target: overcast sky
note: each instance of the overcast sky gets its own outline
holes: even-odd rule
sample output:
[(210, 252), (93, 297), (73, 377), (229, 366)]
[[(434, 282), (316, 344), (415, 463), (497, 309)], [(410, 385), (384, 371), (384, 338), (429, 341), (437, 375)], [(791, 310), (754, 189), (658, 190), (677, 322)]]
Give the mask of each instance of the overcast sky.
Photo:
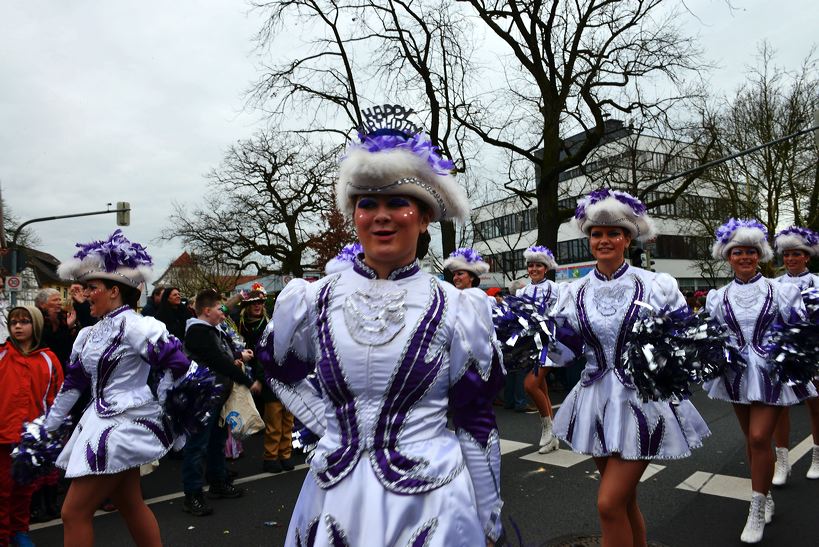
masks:
[[(147, 244), (159, 274), (181, 251), (181, 243), (153, 243), (166, 222), (173, 202), (198, 203), (206, 188), (203, 175), (218, 164), (227, 146), (250, 135), (260, 126), (260, 116), (244, 110), (243, 92), (258, 73), (252, 40), (262, 18), (242, 1), (81, 1), (0, 1), (0, 180), (5, 201), (21, 219), (106, 209), (107, 202), (128, 201), (132, 205), (131, 226), (123, 230), (131, 239)], [(795, 69), (816, 40), (816, 0), (788, 0), (784, 2), (730, 0), (736, 9), (730, 9), (726, 0), (686, 0), (686, 4), (700, 20), (691, 17), (684, 23), (691, 33), (698, 34), (708, 57), (719, 66), (711, 79), (713, 87), (727, 92), (739, 85), (746, 67), (754, 63), (757, 43), (767, 38), (778, 52), (777, 63)], [(102, 238), (115, 228), (114, 214), (34, 224), (42, 249), (63, 260), (72, 256), (74, 242)]]

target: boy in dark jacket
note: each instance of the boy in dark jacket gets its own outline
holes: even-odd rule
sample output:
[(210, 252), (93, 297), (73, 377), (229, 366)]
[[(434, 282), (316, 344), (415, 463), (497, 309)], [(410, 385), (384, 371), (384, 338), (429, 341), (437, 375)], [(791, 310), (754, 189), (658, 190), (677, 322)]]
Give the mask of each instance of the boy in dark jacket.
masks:
[(241, 365), (253, 357), (253, 351), (235, 352), (230, 337), (217, 326), (224, 320), (224, 309), (219, 295), (214, 289), (205, 289), (197, 295), (195, 305), (197, 317), (187, 320), (184, 348), (189, 357), (201, 366), (205, 366), (213, 372), (218, 380), (225, 388), (222, 400), (212, 411), (211, 422), (200, 432), (187, 440), (184, 450), (184, 458), (182, 470), (185, 499), (182, 509), (196, 516), (212, 514), (212, 508), (208, 506), (202, 493), (205, 478), (203, 463), (207, 464), (207, 474), (210, 485), (209, 498), (239, 498), (243, 492), (228, 482), (225, 463), (224, 448), (227, 435), (226, 425), (219, 425), (221, 408), (230, 393), (234, 382), (245, 385), (254, 392), (261, 391), (261, 384), (250, 379), (244, 374)]

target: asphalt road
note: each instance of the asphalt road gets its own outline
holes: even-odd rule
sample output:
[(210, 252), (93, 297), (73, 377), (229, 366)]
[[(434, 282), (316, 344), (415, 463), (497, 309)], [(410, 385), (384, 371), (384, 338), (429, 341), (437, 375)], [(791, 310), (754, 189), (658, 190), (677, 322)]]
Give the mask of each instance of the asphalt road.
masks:
[[(742, 436), (730, 405), (709, 400), (699, 391), (692, 400), (710, 426), (713, 435), (688, 459), (657, 463), (649, 468), (638, 490), (639, 503), (645, 517), (650, 543), (672, 547), (741, 545), (738, 539), (747, 515), (750, 484)], [(536, 453), (539, 425), (538, 416), (498, 409), (498, 422), (502, 440), (502, 490), (507, 541), (500, 544), (518, 546), (596, 545), (595, 539), (577, 540), (600, 534), (595, 505), (597, 482), (593, 460), (578, 458), (565, 449), (543, 457)], [(159, 522), (166, 546), (283, 546), (287, 524), (307, 470), (302, 465), (292, 472), (272, 475), (261, 472), (261, 437), (257, 436), (245, 441), (245, 455), (229, 465), (240, 474), (235, 482), (247, 490), (244, 497), (235, 500), (213, 500), (214, 515), (196, 518), (182, 511), (180, 461), (165, 459), (156, 471), (143, 479), (143, 492)], [(776, 517), (766, 528), (762, 545), (775, 546), (819, 545), (819, 520), (816, 507), (819, 496), (819, 480), (809, 481), (804, 477), (810, 462), (809, 420), (804, 405), (792, 408), (792, 456), (803, 454), (794, 464), (791, 478), (787, 486), (775, 489)], [(96, 544), (102, 546), (133, 545), (123, 521), (116, 512), (95, 517)], [(33, 526), (32, 539), (40, 546), (62, 545), (62, 526), (58, 520)], [(553, 393), (553, 403), (559, 403), (565, 394)]]

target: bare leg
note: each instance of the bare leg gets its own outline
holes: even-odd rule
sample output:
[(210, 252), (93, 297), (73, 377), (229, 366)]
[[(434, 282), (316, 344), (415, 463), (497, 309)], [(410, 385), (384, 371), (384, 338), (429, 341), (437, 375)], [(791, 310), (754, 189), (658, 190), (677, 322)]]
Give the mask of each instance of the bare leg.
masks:
[(113, 502), (125, 520), (134, 542), (140, 547), (156, 547), (162, 545), (159, 527), (155, 517), (142, 498), (139, 469), (135, 468), (122, 472), (123, 480), (111, 496)]
[(91, 475), (73, 479), (70, 486), (63, 504), (61, 514), (64, 526), (64, 546), (69, 547), (92, 547), (94, 543), (93, 516), (104, 500), (109, 497), (122, 481), (122, 473), (110, 475)]
[(526, 373), (524, 383), (524, 387), (526, 392), (532, 400), (539, 411), (541, 416), (545, 416), (552, 417), (552, 408), (548, 392), (548, 388), (546, 384), (546, 377), (548, 369), (540, 366), (536, 375), (530, 372)]
[(781, 412), (777, 422), (774, 434), (775, 444), (777, 448), (789, 448), (790, 426), (789, 410), (788, 407), (784, 407)]
[(750, 412), (750, 405), (738, 404), (733, 404), (733, 407), (742, 431), (746, 439), (746, 458), (749, 468), (751, 467), (751, 454), (748, 440), (749, 434)]
[(783, 407), (771, 406), (758, 403), (753, 403), (750, 407), (750, 415), (748, 435), (748, 446), (751, 457), (750, 462), (752, 486), (754, 492), (765, 494), (770, 490), (773, 476), (775, 458), (772, 446), (773, 433)]
[(601, 475), (597, 504), (600, 518), (604, 547), (645, 547), (647, 543), (645, 524), (637, 503), (636, 489), (640, 479), (650, 461), (636, 460), (623, 460), (617, 455), (606, 458), (594, 458)]
[[(815, 445), (819, 445), (819, 398), (810, 398), (805, 401), (810, 414), (813, 442)], [(814, 385), (819, 389), (819, 381), (814, 381)]]

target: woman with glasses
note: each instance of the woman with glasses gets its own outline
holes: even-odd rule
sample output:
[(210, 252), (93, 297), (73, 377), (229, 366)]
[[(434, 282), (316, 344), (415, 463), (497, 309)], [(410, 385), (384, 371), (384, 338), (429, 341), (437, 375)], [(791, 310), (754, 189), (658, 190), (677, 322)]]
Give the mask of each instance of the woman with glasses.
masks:
[(748, 518), (740, 538), (745, 543), (756, 543), (761, 541), (766, 523), (770, 522), (774, 512), (774, 503), (770, 494), (775, 462), (772, 440), (775, 426), (783, 409), (817, 394), (813, 386), (791, 386), (780, 382), (772, 373), (766, 348), (774, 323), (778, 321), (789, 322), (792, 318), (804, 316), (804, 308), (798, 287), (792, 284), (776, 283), (763, 277), (759, 270), (759, 263), (770, 261), (773, 257), (766, 228), (758, 221), (732, 218), (716, 230), (716, 240), (712, 248), (713, 258), (727, 261), (735, 276), (727, 286), (708, 292), (706, 310), (711, 318), (728, 327), (732, 339), (744, 358), (746, 366), (734, 368), (726, 367), (724, 373), (704, 386), (710, 398), (731, 402), (746, 440), (746, 447), (752, 485), (752, 497)]

